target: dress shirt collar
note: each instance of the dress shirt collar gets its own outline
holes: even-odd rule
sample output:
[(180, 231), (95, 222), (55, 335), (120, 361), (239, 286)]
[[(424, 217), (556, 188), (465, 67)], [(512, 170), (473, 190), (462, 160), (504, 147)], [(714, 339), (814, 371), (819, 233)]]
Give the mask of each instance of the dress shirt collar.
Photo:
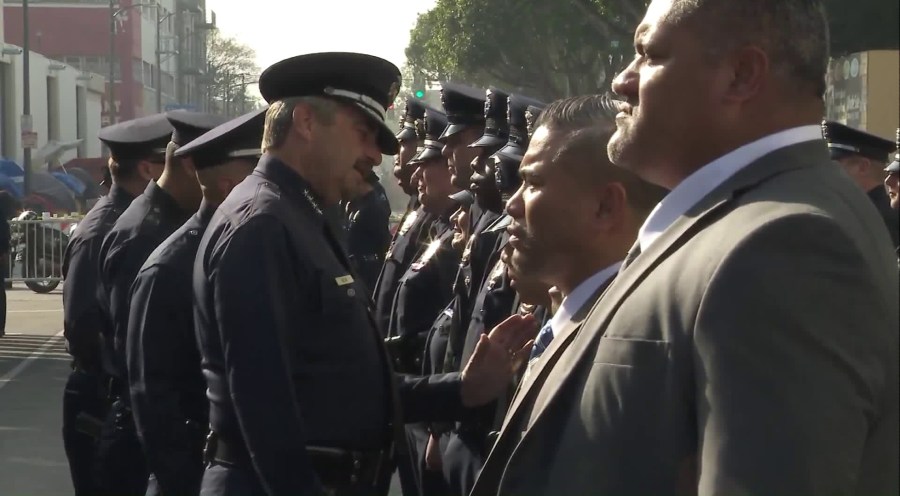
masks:
[(613, 277), (617, 274), (622, 263), (623, 262), (619, 261), (599, 271), (581, 283), (568, 295), (564, 299), (560, 307), (551, 319), (549, 323), (554, 333), (560, 329), (582, 308), (601, 286), (608, 282)]

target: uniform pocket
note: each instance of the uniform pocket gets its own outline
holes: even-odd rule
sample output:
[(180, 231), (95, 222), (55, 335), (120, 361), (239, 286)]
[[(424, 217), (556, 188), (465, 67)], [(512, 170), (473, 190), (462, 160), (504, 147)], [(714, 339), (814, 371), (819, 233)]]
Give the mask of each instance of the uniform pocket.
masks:
[(666, 341), (621, 337), (603, 336), (601, 340), (594, 358), (594, 364), (622, 367), (636, 367), (642, 365), (658, 364), (662, 361), (667, 359), (670, 349), (670, 343)]

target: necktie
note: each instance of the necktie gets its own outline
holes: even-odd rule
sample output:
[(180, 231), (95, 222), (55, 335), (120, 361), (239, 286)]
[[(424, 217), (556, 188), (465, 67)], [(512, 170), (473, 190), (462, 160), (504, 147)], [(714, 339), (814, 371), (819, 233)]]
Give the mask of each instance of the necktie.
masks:
[(554, 338), (553, 330), (549, 321), (539, 332), (535, 340), (535, 342), (530, 355), (529, 362), (539, 357), (547, 348)]

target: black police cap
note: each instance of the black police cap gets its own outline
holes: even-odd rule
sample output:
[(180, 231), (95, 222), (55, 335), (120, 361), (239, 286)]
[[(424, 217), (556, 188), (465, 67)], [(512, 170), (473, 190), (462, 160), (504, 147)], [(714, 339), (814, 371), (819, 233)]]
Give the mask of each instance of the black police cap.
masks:
[(823, 121), (822, 126), (823, 137), (828, 143), (829, 150), (833, 159), (837, 159), (849, 155), (858, 155), (884, 163), (896, 148), (895, 144), (889, 140), (880, 137), (833, 121)]
[(424, 149), (412, 160), (418, 163), (443, 156), (442, 155), (443, 144), (441, 138), (448, 123), (448, 116), (439, 110), (431, 107), (427, 107), (425, 115), (425, 132)]
[(123, 122), (102, 128), (98, 133), (98, 137), (110, 150), (112, 158), (117, 161), (149, 159), (160, 159), (165, 156), (166, 148), (171, 138), (173, 127), (167, 118), (166, 114), (160, 113)]
[(462, 190), (458, 192), (453, 194), (448, 197), (462, 207), (468, 207), (475, 203), (475, 199), (472, 193), (468, 190)]
[(898, 128), (896, 134), (895, 140), (896, 151), (894, 157), (894, 159), (885, 169), (886, 172), (893, 174), (900, 172), (900, 128)]
[(228, 121), (226, 117), (211, 114), (181, 110), (167, 112), (166, 116), (173, 128), (171, 137), (171, 141), (180, 147), (186, 145), (200, 136), (214, 128)]
[(418, 141), (417, 126), (424, 120), (426, 105), (422, 100), (412, 97), (406, 98), (404, 114), (400, 123), (401, 130), (394, 136), (400, 141)]
[(443, 139), (458, 133), (472, 125), (483, 126), (485, 122), (484, 111), (485, 90), (451, 82), (442, 83), (441, 96), (442, 105), (447, 115), (449, 125), (445, 130), (440, 138)]
[(267, 107), (255, 110), (217, 126), (176, 151), (175, 156), (189, 156), (197, 169), (203, 169), (223, 164), (231, 159), (240, 158), (255, 159), (261, 155), (261, 144)]
[(277, 62), (263, 71), (259, 78), (258, 87), (263, 98), (269, 103), (293, 97), (312, 96), (322, 96), (343, 100), (354, 104), (378, 125), (378, 144), (384, 154), (393, 155), (399, 151), (399, 145), (392, 131), (385, 122), (385, 113), (396, 97), (400, 88), (400, 71), (395, 65), (386, 60), (367, 54), (341, 52), (329, 52), (300, 55)]
[(469, 146), (472, 147), (497, 147), (503, 145), (507, 142), (509, 130), (508, 117), (508, 93), (493, 87), (487, 90), (484, 105), (485, 128), (483, 136)]
[(521, 162), (530, 140), (530, 135), (533, 134), (534, 127), (542, 111), (546, 107), (546, 103), (529, 97), (515, 94), (510, 96), (508, 105), (509, 109), (508, 119), (509, 123), (509, 139), (507, 144), (496, 154), (511, 160)]

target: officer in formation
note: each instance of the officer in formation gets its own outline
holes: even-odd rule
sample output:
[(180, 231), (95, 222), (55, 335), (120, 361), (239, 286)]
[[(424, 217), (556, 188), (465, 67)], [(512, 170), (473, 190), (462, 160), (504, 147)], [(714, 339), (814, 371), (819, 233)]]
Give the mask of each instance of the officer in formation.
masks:
[(109, 398), (113, 401), (104, 423), (95, 459), (99, 492), (118, 494), (144, 494), (147, 486), (147, 468), (132, 418), (126, 363), (126, 343), (132, 282), (149, 254), (164, 240), (187, 220), (200, 204), (200, 189), (195, 176), (174, 154), (177, 149), (224, 121), (221, 117), (183, 111), (169, 113), (166, 117), (174, 128), (165, 150), (164, 164), (155, 165), (155, 171), (143, 194), (136, 198), (122, 214), (104, 239), (99, 251), (100, 275), (98, 294), (106, 326), (101, 331), (101, 358), (109, 378)]
[(62, 272), (66, 283), (63, 290), (64, 330), (68, 351), (73, 358), (72, 371), (66, 384), (63, 401), (63, 440), (76, 496), (99, 494), (93, 464), (100, 427), (106, 418), (109, 377), (101, 358), (101, 331), (109, 326), (98, 296), (101, 244), (118, 219), (136, 197), (142, 193), (151, 179), (159, 175), (173, 127), (163, 115), (153, 115), (103, 128), (98, 137), (110, 150), (110, 159), (107, 170), (109, 175), (109, 193), (98, 201), (79, 224), (65, 251)]
[[(884, 170), (886, 174), (884, 184), (889, 197), (890, 206), (896, 214), (900, 209), (900, 179), (898, 179), (898, 173), (900, 173), (900, 128), (897, 129), (896, 136), (896, 146), (897, 150), (893, 156), (893, 160)], [(900, 243), (895, 249), (898, 256), (898, 265), (900, 265)]]
[(823, 136), (827, 142), (831, 158), (841, 164), (850, 177), (865, 191), (882, 216), (895, 247), (900, 246), (900, 219), (896, 210), (891, 208), (891, 201), (884, 185), (884, 168), (891, 155), (897, 148), (894, 142), (866, 132), (832, 121), (823, 121), (822, 126)]
[(394, 174), (400, 186), (411, 198), (408, 206), (392, 239), (374, 289), (375, 317), (380, 330), (386, 333), (390, 326), (391, 312), (399, 281), (415, 258), (425, 246), (430, 229), (435, 217), (423, 208), (419, 202), (418, 185), (413, 183), (412, 178), (415, 167), (411, 160), (424, 149), (426, 139), (425, 128), (426, 105), (416, 99), (408, 98), (406, 105), (400, 132), (395, 135), (399, 142), (399, 152), (395, 158)]
[(361, 279), (368, 294), (372, 294), (384, 261), (384, 256), (388, 249), (391, 241), (389, 227), (391, 208), (383, 186), (379, 183), (379, 177), (373, 170), (364, 176), (350, 175), (346, 184), (340, 208), (343, 215), (343, 230), (349, 257), (355, 271)]
[(450, 217), (458, 207), (449, 196), (459, 191), (451, 182), (446, 160), (442, 155), (437, 140), (447, 123), (446, 115), (441, 111), (429, 108), (426, 112), (426, 146), (413, 160), (417, 167), (411, 179), (418, 184), (418, 200), (425, 211), (434, 217), (428, 235), (429, 242), (419, 253), (400, 279), (393, 302), (388, 329), (388, 342), (393, 351), (396, 370), (401, 373), (422, 374), (422, 354), (434, 317), (441, 311), (451, 298), (450, 286), (460, 260), (460, 253), (451, 246), (454, 231), (450, 223)]
[(252, 112), (215, 128), (177, 150), (174, 154), (197, 179), (203, 198), (197, 212), (151, 253), (138, 273), (132, 286), (127, 343), (127, 362), (134, 420), (151, 476), (148, 494), (179, 495), (198, 494), (204, 467), (203, 451), (208, 429), (208, 405), (206, 397), (206, 383), (201, 371), (200, 356), (195, 337), (191, 286), (194, 261), (201, 237), (216, 208), (225, 198), (255, 167), (259, 156), (266, 108)]

